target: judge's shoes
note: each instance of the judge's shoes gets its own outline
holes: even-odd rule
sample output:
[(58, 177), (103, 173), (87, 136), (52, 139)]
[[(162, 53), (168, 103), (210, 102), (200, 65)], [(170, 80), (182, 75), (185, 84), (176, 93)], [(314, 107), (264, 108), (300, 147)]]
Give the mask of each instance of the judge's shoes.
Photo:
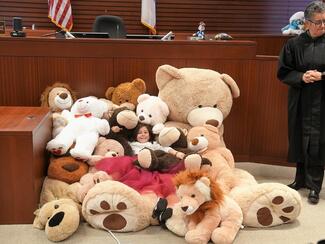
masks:
[(310, 192), (308, 196), (308, 201), (313, 204), (317, 204), (319, 201), (319, 194), (314, 190), (310, 190)]
[(289, 187), (295, 190), (298, 190), (305, 187), (305, 184), (297, 181), (294, 181), (294, 182), (288, 185), (288, 187)]

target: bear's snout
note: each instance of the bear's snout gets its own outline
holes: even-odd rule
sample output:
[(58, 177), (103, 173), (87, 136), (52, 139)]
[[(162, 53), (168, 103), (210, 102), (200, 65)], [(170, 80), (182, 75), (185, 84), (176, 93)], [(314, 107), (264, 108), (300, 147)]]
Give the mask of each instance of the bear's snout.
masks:
[(187, 211), (188, 207), (189, 206), (185, 206), (180, 208), (185, 212)]
[(57, 213), (53, 216), (52, 217), (49, 221), (48, 223), (49, 227), (54, 227), (60, 225), (60, 224), (62, 221), (64, 217), (65, 213), (61, 211)]

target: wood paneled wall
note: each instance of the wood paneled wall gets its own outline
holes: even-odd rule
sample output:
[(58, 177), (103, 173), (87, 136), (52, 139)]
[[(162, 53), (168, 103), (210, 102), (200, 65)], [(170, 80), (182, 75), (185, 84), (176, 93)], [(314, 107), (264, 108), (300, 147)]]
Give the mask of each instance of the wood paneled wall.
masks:
[[(175, 32), (195, 32), (199, 21), (203, 20), (206, 24), (206, 33), (217, 33), (222, 32), (235, 33), (281, 33), (280, 29), (287, 24), (289, 19), (292, 14), (298, 11), (302, 11), (309, 0), (239, 0), (235, 1), (219, 0), (159, 0), (157, 3), (157, 27), (158, 33), (165, 33), (171, 30)], [(124, 19), (128, 33), (147, 33), (147, 29), (140, 24), (141, 6), (141, 0), (71, 0), (74, 23), (73, 31), (90, 31), (94, 20), (97, 15), (109, 14), (121, 16)], [(18, 16), (22, 17), (24, 26), (30, 28), (32, 24), (36, 24), (36, 28), (50, 29), (56, 28), (47, 17), (47, 0), (0, 0), (0, 20), (4, 17), (8, 26), (11, 26), (11, 17)]]

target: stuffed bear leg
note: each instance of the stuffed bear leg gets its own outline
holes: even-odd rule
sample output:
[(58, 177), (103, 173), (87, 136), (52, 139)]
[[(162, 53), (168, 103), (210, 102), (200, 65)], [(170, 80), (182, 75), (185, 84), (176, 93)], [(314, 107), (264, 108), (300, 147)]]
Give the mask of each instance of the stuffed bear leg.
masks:
[[(243, 224), (252, 227), (270, 227), (293, 221), (299, 216), (302, 206), (301, 198), (298, 192), (283, 184), (277, 183), (264, 183), (260, 184), (252, 182), (248, 183), (247, 178), (243, 178), (242, 182), (246, 180), (246, 183), (240, 184), (232, 189), (229, 196), (234, 199), (238, 203), (242, 210), (243, 214)], [(238, 179), (244, 174), (238, 169), (234, 172), (238, 175)], [(246, 174), (250, 174), (247, 171)]]
[(76, 143), (74, 148), (70, 150), (70, 153), (72, 157), (79, 159), (86, 160), (90, 159), (94, 149), (97, 144), (97, 142), (99, 137), (98, 133), (94, 132), (89, 132), (89, 133), (81, 135), (76, 138)]
[(47, 145), (46, 149), (55, 155), (61, 155), (65, 154), (72, 145), (74, 141), (75, 137), (75, 136), (74, 132), (70, 129), (68, 127), (64, 127), (60, 133), (53, 139), (47, 143)]

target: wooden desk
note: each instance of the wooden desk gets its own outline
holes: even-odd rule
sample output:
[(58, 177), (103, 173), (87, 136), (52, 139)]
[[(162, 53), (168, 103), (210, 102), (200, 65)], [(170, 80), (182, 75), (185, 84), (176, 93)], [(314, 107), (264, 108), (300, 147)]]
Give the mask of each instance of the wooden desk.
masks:
[(283, 163), (286, 159), (287, 142), (286, 109), (286, 87), (276, 79), (277, 56), (260, 58), (256, 56), (256, 42), (250, 41), (195, 41), (179, 40), (171, 41), (149, 40), (121, 40), (76, 39), (70, 40), (32, 37), (28, 38), (20, 38), (0, 37), (0, 105), (29, 106), (38, 106), (40, 95), (47, 85), (51, 84), (55, 81), (67, 82), (77, 93), (78, 97), (92, 95), (103, 97), (107, 87), (116, 86), (122, 82), (127, 82), (139, 77), (144, 79), (147, 85), (147, 92), (154, 95), (158, 92), (155, 81), (155, 74), (158, 67), (163, 64), (168, 64), (178, 67), (189, 67), (206, 68), (229, 74), (237, 83), (241, 91), (240, 97), (234, 100), (234, 104), (229, 117), (225, 119), (225, 140), (229, 148), (234, 154), (236, 161), (251, 161), (271, 163)]
[(0, 153), (1, 157), (0, 164), (0, 201), (1, 205), (0, 210), (0, 224), (32, 223), (34, 218), (33, 213), (38, 206), (39, 199), (42, 183), (46, 174), (47, 164), (45, 146), (51, 135), (51, 123), (50, 114), (47, 108), (33, 107), (0, 107)]

